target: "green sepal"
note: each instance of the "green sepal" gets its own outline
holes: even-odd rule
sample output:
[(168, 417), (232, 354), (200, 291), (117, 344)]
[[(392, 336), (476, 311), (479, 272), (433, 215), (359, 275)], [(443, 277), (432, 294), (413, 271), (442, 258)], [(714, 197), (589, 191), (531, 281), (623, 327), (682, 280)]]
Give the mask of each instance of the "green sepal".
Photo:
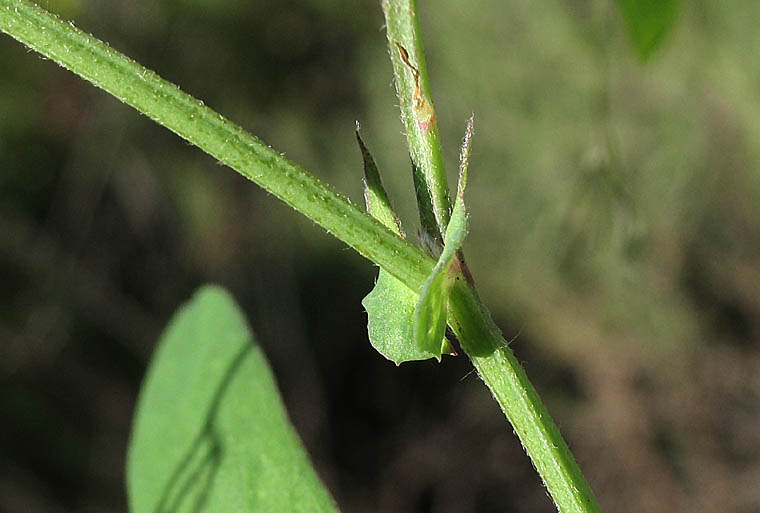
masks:
[(422, 170), (416, 166), (413, 160), (411, 161), (412, 171), (412, 175), (416, 198), (421, 228), (421, 237), (424, 247), (427, 252), (435, 257), (439, 256), (443, 246), (442, 229), (438, 225), (434, 212), (431, 194), (424, 176)]
[(460, 158), (459, 179), (455, 204), (445, 233), (443, 250), (433, 270), (422, 287), (415, 310), (414, 321), (414, 334), (415, 344), (419, 350), (433, 353), (439, 361), (444, 348), (440, 342), (445, 336), (448, 300), (451, 289), (458, 276), (461, 276), (459, 266), (452, 270), (452, 262), (461, 258), (459, 251), (462, 246), (468, 230), (466, 209), (464, 201), (464, 192), (467, 182), (467, 174), (473, 129), (473, 117), (468, 120)]
[(359, 131), (359, 124), (357, 120), (356, 129), (356, 138), (362, 154), (364, 174), (364, 191), (365, 203), (368, 213), (377, 219), (384, 225), (403, 238), (405, 238), (403, 228), (391, 205), (390, 200), (384, 187), (376, 164), (372, 156), (361, 138)]
[[(446, 345), (433, 352), (420, 350), (414, 342), (413, 330), (415, 306), (417, 302), (417, 294), (389, 273), (380, 269), (376, 283), (371, 292), (361, 301), (368, 314), (368, 333), (371, 344), (381, 355), (399, 365), (404, 362), (429, 359), (440, 355), (440, 351), (451, 351), (447, 341), (441, 342)], [(362, 153), (364, 164), (364, 193), (367, 211), (395, 233), (404, 237), (402, 226), (393, 210), (383, 185), (375, 162), (361, 138), (357, 127), (356, 137)]]
[(439, 361), (444, 348), (440, 341), (444, 338), (447, 321), (447, 308), (450, 291), (459, 273), (452, 272), (451, 265), (463, 243), (467, 232), (467, 215), (463, 200), (458, 195), (446, 233), (443, 250), (434, 268), (421, 289), (415, 310), (414, 321), (414, 334), (415, 344), (420, 351), (433, 353)]
[(440, 347), (435, 351), (429, 351), (421, 349), (414, 343), (414, 335), (413, 331), (416, 305), (418, 296), (401, 282), (387, 272), (380, 270), (377, 281), (373, 289), (364, 299), (362, 303), (368, 314), (368, 332), (371, 344), (380, 354), (397, 365), (409, 361), (415, 361), (433, 358), (440, 358), (440, 352), (451, 352), (448, 342), (441, 338), (441, 344), (446, 347)]

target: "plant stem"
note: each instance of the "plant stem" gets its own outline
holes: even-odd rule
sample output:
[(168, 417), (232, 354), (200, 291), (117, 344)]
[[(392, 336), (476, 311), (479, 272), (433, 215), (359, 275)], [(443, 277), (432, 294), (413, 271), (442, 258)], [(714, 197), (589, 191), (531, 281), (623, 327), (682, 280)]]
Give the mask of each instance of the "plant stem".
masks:
[(449, 302), (449, 318), (454, 320), (451, 326), (458, 337), (462, 348), (468, 356), (510, 422), (541, 477), (560, 513), (601, 513), (600, 508), (590, 488), (560, 432), (532, 384), (474, 289), (461, 275), (452, 290)]
[[(511, 423), (561, 513), (588, 513), (601, 511), (587, 482), (544, 404), (472, 286), (461, 274), (449, 298), (449, 314), (450, 323), (465, 351)], [(418, 108), (420, 94), (433, 110), (417, 15), (416, 0), (382, 0), (388, 38), (403, 120), (412, 159), (424, 172), (433, 201), (434, 209), (440, 227), (447, 227), (440, 220), (449, 221), (450, 203), (443, 164), (441, 145), (433, 111), (432, 127), (422, 123), (420, 117), (427, 114)], [(409, 73), (407, 59), (414, 60), (414, 73)], [(396, 51), (398, 44), (407, 50), (409, 56), (404, 55), (404, 50)]]
[[(0, 0), (0, 29), (26, 45), (96, 85), (202, 149), (281, 199), (402, 281), (413, 290), (419, 289), (434, 266), (432, 259), (355, 206), (347, 199), (230, 121), (145, 68), (101, 42), (25, 0)], [(561, 512), (585, 513), (601, 511), (548, 412), (472, 287), (461, 276), (453, 289), (449, 304), (453, 328), (460, 338), (462, 345), (515, 429)], [(440, 227), (449, 224), (449, 202), (437, 128), (426, 129), (414, 107), (415, 83), (405, 83), (397, 69), (399, 93), (410, 98), (413, 118), (407, 112), (404, 116), (408, 134), (417, 134), (412, 154), (427, 166), (430, 190), (437, 198), (436, 216)], [(393, 21), (394, 38), (410, 50), (419, 74), (420, 92), (432, 108), (413, 2), (384, 2), (384, 9)], [(398, 59), (394, 55), (394, 67), (399, 68)]]
[(451, 213), (451, 203), (442, 153), (439, 133), (429, 83), (425, 58), (419, 33), (419, 25), (416, 14), (416, 0), (382, 0), (382, 6), (386, 20), (387, 34), (397, 92), (400, 101), (401, 115), (405, 129), (411, 157), (414, 165), (422, 174), (426, 182), (439, 232), (442, 241)]
[(0, 0), (0, 30), (101, 88), (203, 150), (284, 201), (415, 290), (419, 289), (432, 269), (435, 262), (415, 246), (404, 240), (353, 204), (348, 199), (241, 128), (154, 73), (95, 38), (25, 0)]

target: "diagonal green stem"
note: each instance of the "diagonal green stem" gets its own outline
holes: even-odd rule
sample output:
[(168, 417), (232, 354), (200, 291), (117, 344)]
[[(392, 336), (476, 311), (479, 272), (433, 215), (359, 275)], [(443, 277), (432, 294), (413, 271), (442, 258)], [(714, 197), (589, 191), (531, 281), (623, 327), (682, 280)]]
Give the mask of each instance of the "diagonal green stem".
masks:
[[(194, 144), (278, 197), (402, 281), (413, 290), (418, 290), (434, 266), (433, 260), (352, 204), (343, 196), (242, 129), (150, 71), (96, 39), (24, 0), (0, 0), (0, 29), (26, 45), (93, 83)], [(557, 428), (512, 352), (472, 287), (460, 276), (449, 300), (452, 327), (459, 336), (463, 347), (512, 424), (561, 512), (585, 513), (601, 511)], [(430, 98), (413, 3), (396, 2), (406, 8), (396, 9), (386, 0), (383, 5), (394, 26), (399, 21), (399, 37), (419, 69), (421, 93)], [(448, 225), (448, 194), (436, 130), (427, 132), (411, 153), (427, 163), (440, 180), (430, 188), (438, 203), (436, 214), (440, 226)], [(399, 85), (400, 94), (414, 94), (413, 82), (411, 88)]]
[(0, 0), (0, 29), (31, 48), (93, 83), (203, 150), (273, 194), (382, 267), (415, 290), (421, 286), (434, 264), (432, 259), (351, 203), (348, 199), (241, 128), (154, 73), (97, 39), (66, 23), (39, 7), (24, 0)]
[(601, 513), (601, 509), (566, 443), (543, 402), (474, 289), (461, 275), (452, 290), (449, 302), (450, 324), (460, 340), (461, 345), (510, 422), (546, 486), (559, 511), (563, 513)]

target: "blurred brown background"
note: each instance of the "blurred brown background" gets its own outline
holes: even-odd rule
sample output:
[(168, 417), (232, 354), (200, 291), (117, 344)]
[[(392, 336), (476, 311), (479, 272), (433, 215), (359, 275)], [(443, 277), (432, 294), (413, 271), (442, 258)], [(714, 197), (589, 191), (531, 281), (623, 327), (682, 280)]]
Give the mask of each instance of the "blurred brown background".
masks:
[[(470, 185), (471, 232), (466, 247), (470, 268), (495, 317), (560, 425), (606, 512), (760, 512), (760, 31), (760, 4), (749, 0), (685, 2), (674, 31), (647, 65), (638, 61), (611, 0), (484, 1), (476, 2), (420, 2), (423, 34), (441, 131), (452, 172), (466, 117), (477, 116)], [(325, 482), (345, 512), (553, 512), (553, 507), (513, 433), (464, 358), (395, 366), (370, 349), (360, 300), (372, 288), (375, 268), (280, 202), (124, 105), (4, 36), (0, 51), (0, 512), (125, 512), (123, 466), (136, 393), (155, 340), (173, 311), (203, 282), (226, 285), (241, 303), (271, 361), (290, 414)], [(194, 94), (360, 203), (361, 160), (352, 134), (357, 118), (409, 232), (415, 233), (414, 199), (378, 2), (338, 0), (46, 1), (41, 3)]]

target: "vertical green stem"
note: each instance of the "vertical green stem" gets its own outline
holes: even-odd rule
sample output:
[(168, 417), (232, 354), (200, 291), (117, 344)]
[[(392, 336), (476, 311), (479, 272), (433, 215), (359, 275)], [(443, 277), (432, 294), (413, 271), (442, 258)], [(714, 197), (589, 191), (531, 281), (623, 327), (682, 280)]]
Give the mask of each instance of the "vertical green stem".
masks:
[[(587, 482), (544, 404), (472, 286), (460, 275), (449, 299), (449, 323), (459, 338), (461, 345), (512, 425), (561, 513), (597, 513), (601, 511)], [(423, 171), (433, 202), (433, 207), (439, 227), (445, 230), (450, 218), (450, 202), (442, 160), (442, 152), (429, 87), (416, 10), (416, 0), (382, 0), (386, 22), (388, 38), (404, 125), (413, 162)]]
[[(419, 33), (419, 24), (416, 13), (416, 0), (383, 0), (382, 5), (386, 21), (388, 42), (394, 71), (396, 88), (400, 102), (402, 120), (405, 127), (410, 153), (414, 166), (423, 174), (432, 202), (433, 211), (441, 236), (441, 240), (450, 219), (451, 203), (441, 148), (441, 143), (429, 83), (425, 58)], [(408, 62), (404, 61), (405, 51)]]

